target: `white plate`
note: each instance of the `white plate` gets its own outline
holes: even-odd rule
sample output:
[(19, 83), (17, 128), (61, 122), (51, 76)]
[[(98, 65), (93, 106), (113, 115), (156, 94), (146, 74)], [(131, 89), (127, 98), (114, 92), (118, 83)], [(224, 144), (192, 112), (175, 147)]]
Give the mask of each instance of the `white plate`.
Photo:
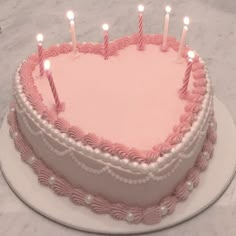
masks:
[(9, 128), (5, 118), (0, 133), (0, 156), (2, 172), (7, 182), (18, 197), (34, 210), (50, 219), (59, 223), (79, 230), (97, 233), (110, 234), (129, 234), (149, 232), (163, 229), (180, 223), (189, 219), (203, 211), (217, 200), (227, 188), (234, 176), (236, 164), (236, 128), (230, 115), (226, 108), (219, 100), (215, 99), (215, 113), (218, 126), (218, 137), (213, 156), (206, 172), (201, 174), (199, 186), (191, 193), (188, 200), (182, 203), (177, 204), (176, 210), (172, 215), (165, 218), (159, 224), (149, 226), (141, 224), (137, 225), (133, 225), (122, 221), (117, 221), (107, 215), (96, 215), (91, 211), (84, 207), (74, 205), (69, 199), (57, 196), (48, 188), (40, 185), (36, 176), (28, 165), (21, 161), (20, 155), (15, 149), (8, 131)]

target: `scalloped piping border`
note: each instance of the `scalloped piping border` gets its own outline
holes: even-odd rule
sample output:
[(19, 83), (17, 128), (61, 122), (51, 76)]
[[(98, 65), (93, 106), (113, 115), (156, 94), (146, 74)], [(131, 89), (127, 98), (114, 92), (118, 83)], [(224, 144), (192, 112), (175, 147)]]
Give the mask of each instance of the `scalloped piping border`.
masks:
[(22, 160), (29, 164), (36, 174), (41, 184), (50, 188), (58, 195), (68, 197), (74, 204), (89, 207), (94, 212), (98, 214), (108, 214), (112, 217), (118, 220), (123, 220), (133, 224), (143, 223), (144, 224), (150, 225), (159, 223), (164, 217), (173, 213), (177, 203), (186, 200), (194, 188), (198, 186), (200, 173), (206, 169), (213, 154), (213, 146), (216, 141), (216, 122), (212, 121), (213, 125), (209, 125), (207, 136), (205, 143), (211, 144), (208, 151), (202, 151), (199, 155), (195, 164), (188, 172), (184, 180), (180, 181), (171, 195), (164, 198), (154, 206), (143, 207), (135, 206), (129, 206), (122, 203), (113, 203), (99, 196), (94, 196), (84, 191), (83, 189), (75, 188), (48, 168), (46, 166), (43, 162), (34, 156), (33, 152), (24, 139), (19, 130), (14, 105), (12, 105), (11, 110), (8, 115), (8, 122), (10, 126), (9, 132), (14, 142), (16, 148), (20, 153)]
[[(137, 149), (132, 148), (128, 150), (127, 154), (125, 150), (124, 154), (127, 156), (125, 158), (119, 154), (115, 153), (118, 158), (124, 159), (128, 158), (132, 162), (139, 164), (143, 164), (145, 168), (151, 163), (153, 163), (158, 159), (158, 155), (153, 156), (153, 158), (147, 158), (142, 155), (140, 156), (136, 154)], [(110, 55), (116, 55), (117, 51), (128, 46), (136, 43), (136, 35), (132, 35), (131, 37), (125, 37), (117, 40), (111, 43), (110, 51)], [(199, 86), (198, 83), (197, 88), (202, 87), (204, 91), (201, 90), (193, 92), (196, 94), (205, 97), (202, 102), (195, 102), (196, 105), (200, 104), (203, 106), (205, 102), (209, 96), (205, 96), (206, 93), (209, 93), (210, 85), (210, 81), (208, 78), (207, 72), (203, 63), (203, 62), (198, 56), (197, 61), (203, 65), (203, 68), (199, 69), (205, 73), (203, 77), (199, 77), (195, 80), (205, 79), (207, 83), (204, 85)], [(45, 57), (54, 56), (58, 55), (60, 53), (69, 53), (71, 50), (71, 44), (64, 44), (57, 46), (53, 46), (46, 50), (45, 51)], [(96, 44), (88, 43), (80, 44), (78, 43), (77, 47), (84, 53), (96, 53), (102, 55), (102, 51), (101, 44)], [(160, 35), (145, 35), (145, 43), (154, 44), (158, 45), (161, 44), (162, 36)], [(174, 152), (171, 150), (176, 148), (183, 143), (182, 141), (186, 140), (186, 136), (191, 130), (184, 134), (179, 143), (172, 145), (170, 149), (163, 155), (161, 159), (165, 158), (169, 153), (170, 155)], [(174, 38), (170, 37), (168, 39), (168, 46), (177, 51), (178, 47), (178, 42)], [(93, 140), (93, 136), (89, 138), (87, 135), (83, 136), (88, 138), (89, 143), (83, 143), (88, 149), (97, 150), (101, 151), (98, 146), (94, 148), (91, 142)], [(23, 65), (29, 61), (33, 63), (29, 66), (32, 70), (37, 64), (37, 55), (32, 55)], [(27, 101), (32, 105), (36, 112), (35, 115), (39, 115), (37, 108), (27, 96)], [(201, 107), (200, 111), (190, 111), (194, 114), (198, 115), (197, 114), (205, 108)], [(188, 49), (186, 45), (183, 55), (184, 58)], [(22, 66), (18, 71), (22, 81), (21, 72)], [(22, 92), (22, 88), (18, 88), (19, 92)], [(127, 155), (130, 154), (135, 155), (131, 157)], [(61, 134), (65, 133), (58, 129)], [(60, 47), (63, 52), (58, 51)], [(110, 155), (108, 151), (104, 153)], [(137, 152), (141, 154), (141, 151)], [(132, 154), (131, 150), (134, 151)], [(61, 125), (59, 121), (59, 126)], [(192, 127), (195, 122), (193, 122)], [(152, 152), (156, 151), (150, 150)], [(28, 79), (28, 83), (30, 82)], [(206, 90), (205, 85), (207, 88)]]

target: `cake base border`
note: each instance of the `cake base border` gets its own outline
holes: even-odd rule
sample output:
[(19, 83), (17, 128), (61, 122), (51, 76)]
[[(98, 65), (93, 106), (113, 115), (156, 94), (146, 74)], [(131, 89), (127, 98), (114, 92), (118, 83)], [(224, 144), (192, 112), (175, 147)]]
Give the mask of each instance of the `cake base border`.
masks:
[[(7, 120), (5, 119), (1, 128), (0, 137), (0, 141), (2, 148), (0, 151), (1, 169), (4, 177), (12, 190), (24, 203), (42, 215), (56, 222), (69, 227), (83, 231), (95, 233), (116, 234), (129, 234), (150, 232), (160, 230), (174, 226), (192, 218), (202, 212), (215, 202), (222, 195), (229, 185), (235, 173), (236, 161), (234, 147), (236, 143), (236, 128), (232, 119), (229, 113), (223, 104), (217, 99), (215, 99), (215, 115), (218, 125), (217, 131), (218, 135), (217, 143), (215, 146), (214, 155), (209, 164), (207, 172), (201, 173), (199, 187), (194, 190), (190, 195), (187, 201), (178, 204), (174, 213), (162, 220), (159, 224), (153, 225), (145, 225), (141, 224), (137, 225), (115, 220), (107, 215), (98, 215), (92, 212), (88, 209), (84, 207), (75, 207), (73, 203), (68, 199), (57, 196), (51, 190), (40, 185), (34, 172), (21, 160), (20, 155), (15, 149), (14, 144), (9, 135)], [(205, 189), (211, 189), (205, 197)], [(220, 156), (224, 157), (223, 162)], [(214, 180), (217, 175), (217, 182)], [(223, 171), (218, 171), (220, 167)], [(222, 141), (227, 139), (227, 142)]]

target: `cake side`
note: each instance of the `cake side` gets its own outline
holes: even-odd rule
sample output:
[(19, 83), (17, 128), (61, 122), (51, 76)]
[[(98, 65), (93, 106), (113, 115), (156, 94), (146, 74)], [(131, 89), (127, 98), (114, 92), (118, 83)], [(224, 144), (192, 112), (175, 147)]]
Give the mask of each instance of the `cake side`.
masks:
[[(95, 194), (101, 195), (111, 201), (123, 202), (127, 204), (136, 204), (140, 206), (147, 206), (155, 203), (159, 201), (165, 196), (171, 194), (178, 182), (184, 178), (188, 171), (194, 164), (202, 148), (206, 135), (209, 123), (211, 120), (213, 110), (212, 99), (212, 90), (209, 79), (205, 74), (203, 63), (195, 63), (195, 69), (194, 90), (191, 98), (195, 103), (189, 105), (187, 109), (187, 115), (182, 117), (189, 129), (185, 130), (186, 126), (181, 126), (175, 129), (183, 128), (182, 137), (169, 148), (168, 143), (162, 146), (163, 150), (167, 147), (161, 156), (157, 155), (154, 150), (150, 150), (147, 155), (153, 155), (147, 163), (138, 155), (132, 155), (136, 158), (123, 158), (115, 153), (103, 152), (99, 147), (95, 147), (89, 142), (78, 141), (68, 133), (68, 129), (64, 129), (63, 122), (49, 123), (56, 117), (50, 117), (51, 113), (43, 112), (44, 107), (36, 100), (35, 102), (33, 94), (27, 94), (26, 90), (22, 85), (22, 80), (29, 81), (27, 77), (27, 71), (20, 70), (17, 76), (15, 94), (17, 106), (17, 117), (21, 131), (32, 147), (37, 156), (43, 160), (45, 164), (62, 177), (69, 181), (74, 186), (80, 186), (91, 194)], [(27, 89), (33, 86), (29, 83), (23, 84)], [(197, 109), (201, 103), (201, 110)], [(33, 71), (31, 67), (28, 72)], [(68, 46), (61, 48), (69, 48), (69, 44)], [(161, 191), (156, 191), (156, 189), (161, 189)], [(138, 200), (136, 195), (140, 195)]]

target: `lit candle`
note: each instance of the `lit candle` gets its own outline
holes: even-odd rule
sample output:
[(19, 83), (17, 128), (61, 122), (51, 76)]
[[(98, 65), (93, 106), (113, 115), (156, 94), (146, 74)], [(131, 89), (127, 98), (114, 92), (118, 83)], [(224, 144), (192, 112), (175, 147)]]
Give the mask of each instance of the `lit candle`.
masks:
[(180, 61), (182, 57), (182, 54), (185, 42), (186, 35), (188, 30), (188, 26), (190, 22), (189, 17), (184, 17), (183, 21), (184, 23), (184, 25), (180, 41), (179, 46), (177, 58), (177, 61)]
[(192, 51), (188, 51), (188, 61), (187, 66), (184, 77), (183, 82), (183, 84), (180, 90), (179, 89), (179, 94), (181, 98), (183, 98), (187, 95), (187, 91), (189, 82), (189, 80), (191, 73), (192, 68), (193, 60), (195, 56), (195, 53)]
[(164, 51), (168, 50), (167, 49), (167, 38), (168, 34), (169, 20), (169, 16), (170, 18), (169, 13), (171, 12), (171, 8), (170, 6), (166, 6), (165, 9), (166, 12), (164, 25), (163, 40), (161, 49)]
[(50, 70), (50, 62), (49, 60), (45, 60), (44, 63), (44, 67), (45, 73), (48, 79), (51, 90), (54, 98), (56, 107), (56, 111), (58, 112), (62, 110), (62, 104), (59, 99), (58, 95), (53, 79), (52, 74)]
[(37, 34), (36, 38), (38, 43), (38, 52), (39, 66), (40, 76), (42, 77), (44, 73), (43, 62), (43, 48), (42, 44), (43, 40), (43, 35), (40, 33), (41, 34)]
[(76, 45), (76, 35), (75, 28), (74, 15), (73, 11), (68, 11), (67, 14), (67, 18), (69, 19), (70, 23), (71, 40), (72, 41), (73, 53), (76, 55), (78, 51)]
[(139, 29), (138, 34), (138, 48), (139, 50), (143, 50), (144, 49), (143, 34), (143, 16), (144, 6), (140, 4), (141, 5), (138, 5), (139, 16), (138, 23), (138, 27)]
[(107, 24), (103, 24), (102, 27), (104, 31), (104, 49), (103, 47), (104, 53), (104, 58), (105, 60), (108, 59), (108, 48), (109, 40), (108, 42), (109, 38), (108, 32), (109, 28), (109, 25)]

